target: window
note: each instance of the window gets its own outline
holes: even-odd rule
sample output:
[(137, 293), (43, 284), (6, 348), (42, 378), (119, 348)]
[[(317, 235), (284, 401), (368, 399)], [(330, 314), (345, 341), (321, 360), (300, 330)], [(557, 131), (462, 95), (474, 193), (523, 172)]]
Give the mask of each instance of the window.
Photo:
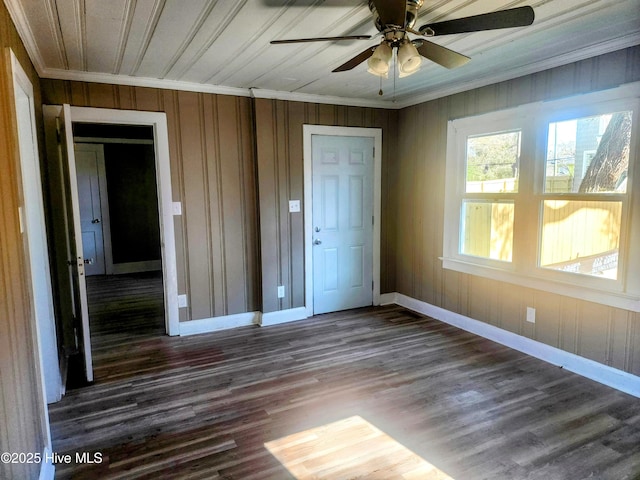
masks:
[(465, 193), (462, 200), (461, 217), (460, 252), (463, 254), (508, 262), (512, 262), (514, 211), (514, 195), (518, 190), (518, 177), (521, 136), (521, 129), (509, 131), (501, 131), (467, 136), (466, 140)]
[(542, 206), (542, 236), (540, 254), (540, 266), (552, 269), (602, 277), (616, 280), (618, 276), (618, 265), (623, 205), (626, 201), (632, 119), (633, 111), (625, 110), (547, 123), (547, 146), (544, 190), (545, 194)]
[(640, 196), (631, 192), (633, 175), (639, 176), (640, 168), (634, 168), (638, 139), (638, 99), (640, 87), (633, 85), (624, 88), (450, 121), (448, 133), (443, 266), (447, 268), (633, 310), (640, 311), (640, 277), (631, 266), (640, 264)]

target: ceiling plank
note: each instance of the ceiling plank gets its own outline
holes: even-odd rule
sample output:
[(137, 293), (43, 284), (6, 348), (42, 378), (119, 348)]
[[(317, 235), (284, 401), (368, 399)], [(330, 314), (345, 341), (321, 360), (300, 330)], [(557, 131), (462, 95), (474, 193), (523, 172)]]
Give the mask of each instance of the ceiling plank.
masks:
[[(249, 88), (313, 95), (327, 95), (377, 103), (380, 80), (366, 73), (366, 63), (347, 72), (331, 73), (333, 69), (369, 46), (373, 46), (379, 41), (366, 0), (248, 0), (241, 2), (214, 0), (190, 0), (186, 2), (171, 0), (4, 0), (39, 73), (42, 77), (79, 79), (126, 84), (149, 84), (200, 91), (248, 92)], [(431, 0), (423, 6), (416, 26), (529, 4), (534, 8), (536, 19), (530, 27), (440, 36), (431, 41), (473, 58), (468, 65), (449, 71), (426, 60), (416, 75), (395, 80), (396, 104), (406, 104), (422, 98), (432, 98), (534, 72), (640, 43), (640, 0)], [(374, 35), (370, 41), (323, 42), (292, 45), (269, 45), (271, 39), (317, 36), (336, 36), (350, 34)], [(393, 78), (382, 81), (386, 93), (392, 91)]]
[(111, 73), (118, 60), (118, 44), (120, 36), (113, 33), (121, 31), (125, 22), (126, 0), (111, 0), (107, 2), (100, 0), (82, 0), (85, 4), (84, 21), (86, 25), (85, 29), (87, 36), (85, 41), (86, 47), (85, 51), (87, 70), (92, 71)]
[(63, 42), (64, 54), (68, 63), (68, 68), (72, 70), (87, 71), (86, 54), (86, 27), (84, 13), (84, 0), (60, 0), (56, 2), (58, 22)]

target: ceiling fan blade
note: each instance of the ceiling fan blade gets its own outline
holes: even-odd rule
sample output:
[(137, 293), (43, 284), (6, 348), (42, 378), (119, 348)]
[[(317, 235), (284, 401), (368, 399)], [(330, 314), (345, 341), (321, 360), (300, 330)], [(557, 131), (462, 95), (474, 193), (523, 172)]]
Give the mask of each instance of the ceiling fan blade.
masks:
[(531, 25), (535, 17), (533, 8), (529, 6), (520, 7), (446, 21), (423, 25), (419, 29), (422, 34), (429, 32), (429, 35), (442, 35), (462, 33), (508, 28)]
[(373, 3), (380, 19), (380, 23), (383, 25), (394, 25), (404, 27), (406, 19), (406, 12), (407, 0), (373, 0)]
[(366, 60), (373, 55), (373, 53), (376, 47), (370, 47), (349, 60), (332, 71), (333, 73), (338, 72), (347, 71), (352, 69)]
[(460, 67), (468, 62), (470, 58), (466, 56), (442, 46), (422, 39), (413, 42), (420, 54), (426, 58), (436, 63), (449, 69)]
[(274, 44), (280, 44), (303, 43), (307, 42), (328, 41), (353, 40), (369, 40), (372, 36), (364, 35), (355, 35), (351, 36), (324, 37), (293, 39), (277, 40), (273, 40), (269, 43)]

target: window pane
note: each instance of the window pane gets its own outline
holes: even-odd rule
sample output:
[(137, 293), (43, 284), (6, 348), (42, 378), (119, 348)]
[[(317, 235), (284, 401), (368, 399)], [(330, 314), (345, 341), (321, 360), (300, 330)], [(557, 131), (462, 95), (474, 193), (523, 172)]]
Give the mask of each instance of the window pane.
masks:
[(632, 111), (586, 117), (548, 124), (548, 145), (547, 149), (545, 193), (626, 193), (626, 188), (629, 157)]
[(466, 192), (517, 192), (521, 134), (519, 130), (510, 132), (494, 133), (486, 135), (471, 136), (467, 138)]
[(622, 206), (622, 202), (574, 201), (554, 201), (543, 201), (542, 247), (540, 265), (547, 268), (615, 279), (617, 278), (618, 255)]
[(497, 202), (463, 201), (461, 216), (461, 226), (460, 253), (480, 257), (510, 262), (512, 258), (513, 236), (514, 206), (513, 202)]

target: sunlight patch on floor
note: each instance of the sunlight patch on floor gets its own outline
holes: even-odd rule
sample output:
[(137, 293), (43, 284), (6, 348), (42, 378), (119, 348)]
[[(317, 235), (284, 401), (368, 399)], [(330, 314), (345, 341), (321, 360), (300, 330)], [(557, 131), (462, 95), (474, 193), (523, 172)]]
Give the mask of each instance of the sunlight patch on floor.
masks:
[(316, 479), (364, 479), (455, 480), (359, 416), (353, 416), (346, 419), (297, 433), (266, 443), (265, 447), (297, 480)]

